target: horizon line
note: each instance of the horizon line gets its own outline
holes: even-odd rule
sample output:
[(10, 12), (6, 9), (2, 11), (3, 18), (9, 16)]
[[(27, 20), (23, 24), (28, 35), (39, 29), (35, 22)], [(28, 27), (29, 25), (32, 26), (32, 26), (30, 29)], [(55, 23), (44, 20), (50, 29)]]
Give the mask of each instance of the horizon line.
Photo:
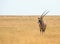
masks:
[[(31, 15), (26, 14), (22, 15), (24, 14), (16, 15), (18, 14), (11, 14), (5, 15), (7, 14), (3, 15), (0, 15), (1, 16), (40, 16), (42, 15), (34, 14), (29, 14)], [(60, 14), (58, 15), (59, 14), (55, 15), (56, 14), (52, 15), (44, 15), (47, 16), (60, 16)]]

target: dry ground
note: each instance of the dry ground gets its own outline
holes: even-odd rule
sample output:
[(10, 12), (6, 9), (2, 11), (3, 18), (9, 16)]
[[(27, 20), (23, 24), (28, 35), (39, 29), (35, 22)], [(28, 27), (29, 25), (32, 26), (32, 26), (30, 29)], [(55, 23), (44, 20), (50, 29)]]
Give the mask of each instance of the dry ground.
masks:
[(60, 16), (47, 16), (43, 19), (45, 20), (47, 24), (47, 28), (45, 33), (44, 34), (44, 35), (41, 34), (39, 30), (38, 19), (37, 20), (38, 16), (24, 16), (26, 17), (22, 16), (14, 16), (16, 17), (11, 16), (7, 17), (9, 16), (0, 16), (0, 44), (60, 44)]

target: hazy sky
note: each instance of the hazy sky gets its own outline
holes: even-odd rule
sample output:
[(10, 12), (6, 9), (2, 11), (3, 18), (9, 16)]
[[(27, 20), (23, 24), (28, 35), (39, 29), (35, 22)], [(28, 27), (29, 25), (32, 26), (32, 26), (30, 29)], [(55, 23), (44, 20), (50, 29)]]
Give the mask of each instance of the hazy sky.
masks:
[(43, 11), (47, 10), (51, 12), (47, 14), (53, 14), (51, 15), (58, 14), (59, 16), (60, 12), (60, 0), (0, 0), (0, 15), (13, 15), (11, 14), (16, 15), (31, 15), (29, 14), (33, 15), (37, 15), (35, 14), (39, 15), (43, 13)]

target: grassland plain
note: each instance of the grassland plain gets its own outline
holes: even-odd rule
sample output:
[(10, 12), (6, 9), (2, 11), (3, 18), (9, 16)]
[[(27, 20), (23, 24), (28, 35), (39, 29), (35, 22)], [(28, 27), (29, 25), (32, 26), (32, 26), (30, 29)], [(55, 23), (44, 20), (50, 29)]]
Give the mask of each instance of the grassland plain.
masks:
[(44, 21), (46, 21), (47, 25), (47, 27), (46, 32), (42, 35), (39, 30), (38, 19), (37, 20), (38, 16), (0, 16), (0, 44), (60, 44), (60, 16), (48, 16), (44, 17)]

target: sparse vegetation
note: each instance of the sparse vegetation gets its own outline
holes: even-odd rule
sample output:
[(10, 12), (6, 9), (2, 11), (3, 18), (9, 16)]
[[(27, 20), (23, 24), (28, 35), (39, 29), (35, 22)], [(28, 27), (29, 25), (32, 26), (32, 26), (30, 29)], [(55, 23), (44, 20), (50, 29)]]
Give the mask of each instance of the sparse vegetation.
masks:
[(38, 18), (37, 20), (38, 16), (27, 16), (23, 17), (25, 16), (19, 16), (21, 17), (17, 16), (13, 17), (9, 16), (11, 17), (5, 16), (0, 16), (0, 44), (60, 44), (60, 16), (47, 16), (43, 18), (45, 19), (48, 26), (47, 27), (46, 31), (43, 36), (40, 34), (40, 31), (38, 23)]

